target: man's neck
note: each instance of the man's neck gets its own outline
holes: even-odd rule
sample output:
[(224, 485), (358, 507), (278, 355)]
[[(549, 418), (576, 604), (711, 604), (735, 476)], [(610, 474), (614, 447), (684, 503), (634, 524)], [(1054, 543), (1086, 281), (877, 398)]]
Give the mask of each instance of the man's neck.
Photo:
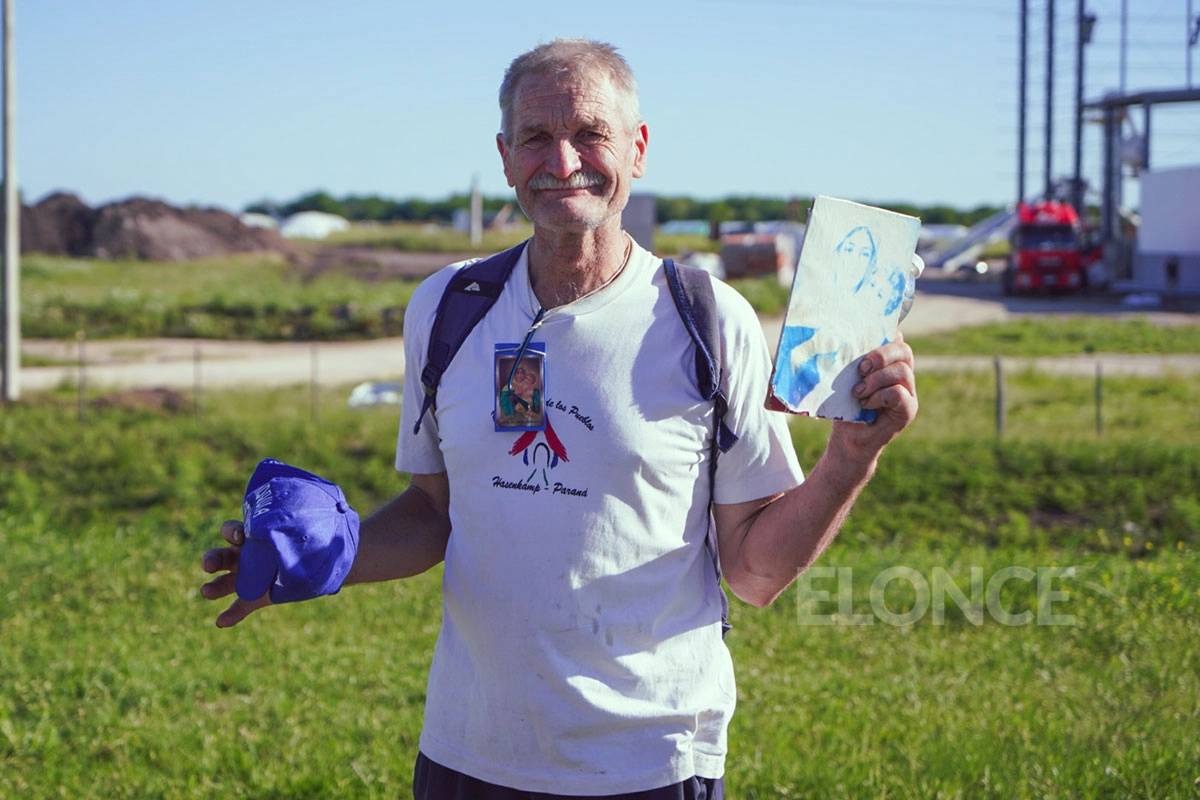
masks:
[(533, 290), (541, 306), (547, 309), (565, 305), (598, 290), (614, 279), (623, 268), (630, 254), (631, 241), (618, 224), (583, 233), (567, 233), (536, 229), (528, 249), (530, 279)]

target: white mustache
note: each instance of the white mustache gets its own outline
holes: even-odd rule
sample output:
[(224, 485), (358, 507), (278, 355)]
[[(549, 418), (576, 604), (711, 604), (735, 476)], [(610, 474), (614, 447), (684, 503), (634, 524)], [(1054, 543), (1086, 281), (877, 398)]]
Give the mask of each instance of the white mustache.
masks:
[(595, 172), (581, 170), (571, 174), (565, 179), (560, 179), (547, 173), (540, 173), (532, 178), (528, 183), (529, 188), (536, 191), (550, 189), (579, 189), (602, 185), (607, 182), (603, 176)]

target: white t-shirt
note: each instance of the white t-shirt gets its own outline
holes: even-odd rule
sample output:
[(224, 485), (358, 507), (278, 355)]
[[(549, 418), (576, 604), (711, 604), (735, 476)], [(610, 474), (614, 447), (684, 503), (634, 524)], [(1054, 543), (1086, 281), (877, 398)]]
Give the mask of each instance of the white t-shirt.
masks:
[[(420, 376), (436, 306), (451, 275), (468, 262), (450, 266), (426, 280), (412, 298), (405, 321), (406, 375), (396, 466), (404, 472), (448, 474), (452, 528), (445, 559), (442, 626), (430, 672), (421, 750), (435, 762), (492, 783), (528, 791), (567, 794), (626, 793), (723, 774), (727, 726), (735, 705), (734, 671), (721, 635), (720, 589), (706, 548), (709, 446), (713, 409), (696, 388), (694, 348), (670, 297), (660, 260), (636, 245), (626, 269), (605, 289), (549, 313), (532, 340), (546, 343), (544, 401), (551, 432), (495, 431), (494, 345), (521, 342), (538, 312), (524, 253), (495, 305), (471, 333), (441, 379), (435, 409), (426, 414), (419, 434), (412, 433), (423, 395)], [(763, 409), (772, 363), (753, 309), (734, 290), (714, 280), (727, 375), (732, 375), (727, 422), (741, 440), (719, 458), (715, 501), (733, 504), (783, 492), (803, 480), (782, 415)]]

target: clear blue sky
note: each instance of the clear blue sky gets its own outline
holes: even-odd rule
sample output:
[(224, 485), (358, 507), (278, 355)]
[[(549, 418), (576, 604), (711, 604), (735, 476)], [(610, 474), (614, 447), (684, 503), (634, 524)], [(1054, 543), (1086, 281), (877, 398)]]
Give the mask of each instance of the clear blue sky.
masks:
[[(135, 194), (237, 210), (258, 199), (290, 200), (310, 190), (436, 199), (467, 190), (475, 174), (488, 195), (508, 195), (493, 142), (499, 118), (495, 95), (503, 70), (517, 53), (559, 35), (600, 38), (618, 45), (640, 80), (642, 111), (650, 130), (649, 168), (637, 191), (710, 199), (736, 194), (783, 197), (819, 193), (870, 201), (944, 202), (961, 208), (1010, 202), (1016, 190), (1017, 0), (608, 0), (604, 3), (406, 2), (402, 0), (210, 0), (202, 3), (159, 0), (15, 0), (18, 177), (27, 203), (62, 188), (94, 205)], [(1137, 0), (1127, 26), (1126, 88), (1184, 86), (1186, 0)], [(1057, 3), (1055, 174), (1070, 171), (1075, 2)], [(1089, 52), (1089, 98), (1119, 85), (1120, 0), (1089, 0), (1101, 19)], [(1031, 0), (1029, 183), (1041, 183), (1045, 0)], [(1195, 105), (1156, 117), (1155, 157), (1161, 162), (1200, 163), (1200, 122)], [(1089, 126), (1084, 165), (1093, 170), (1101, 152), (1096, 126)]]

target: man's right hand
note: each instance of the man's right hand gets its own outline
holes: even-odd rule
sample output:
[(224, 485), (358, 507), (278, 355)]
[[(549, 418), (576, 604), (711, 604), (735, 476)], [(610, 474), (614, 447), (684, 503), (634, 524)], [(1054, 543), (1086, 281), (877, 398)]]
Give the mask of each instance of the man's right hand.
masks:
[[(216, 600), (236, 593), (236, 580), (241, 551), (245, 540), (243, 524), (240, 520), (230, 520), (223, 523), (220, 529), (221, 536), (231, 546), (211, 549), (204, 554), (201, 563), (202, 568), (207, 574), (224, 573), (201, 586), (201, 595), (208, 600)], [(230, 606), (216, 618), (216, 625), (222, 628), (234, 626), (256, 610), (271, 604), (270, 595), (268, 590), (258, 599), (249, 602), (236, 597)]]

